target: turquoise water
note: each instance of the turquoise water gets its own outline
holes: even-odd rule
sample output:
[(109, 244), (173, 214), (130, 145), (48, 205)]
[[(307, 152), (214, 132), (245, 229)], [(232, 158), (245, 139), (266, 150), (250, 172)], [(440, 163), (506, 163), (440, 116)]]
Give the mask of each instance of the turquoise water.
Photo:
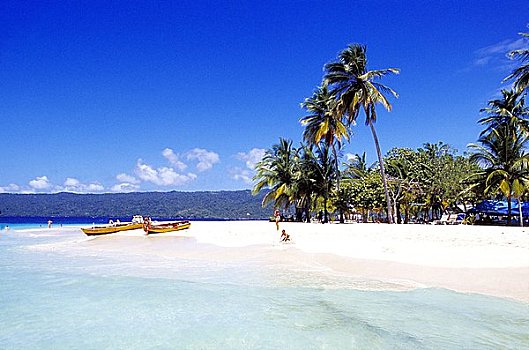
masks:
[[(103, 254), (93, 249), (81, 233), (76, 231), (38, 234), (18, 231), (0, 235), (0, 349), (499, 349), (529, 349), (529, 304), (472, 294), (462, 294), (440, 289), (420, 289), (409, 291), (359, 290), (308, 271), (291, 271), (208, 261), (131, 255)], [(177, 243), (192, 248), (193, 242), (182, 240)]]

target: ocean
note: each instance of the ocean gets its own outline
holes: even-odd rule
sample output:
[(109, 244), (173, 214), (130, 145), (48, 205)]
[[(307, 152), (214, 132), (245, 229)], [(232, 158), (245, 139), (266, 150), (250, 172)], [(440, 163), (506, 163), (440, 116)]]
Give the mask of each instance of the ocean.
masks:
[[(137, 250), (130, 254), (124, 249), (104, 250), (100, 239), (86, 238), (79, 229), (36, 229), (35, 223), (10, 223), (10, 231), (0, 230), (0, 349), (500, 349), (529, 349), (529, 304), (476, 294), (457, 293), (449, 290), (424, 288), (397, 291), (383, 285), (366, 284), (361, 281), (346, 281), (308, 269), (293, 271), (284, 266), (264, 267), (260, 264), (237, 264), (232, 261), (207, 261), (207, 249), (188, 239), (176, 238), (177, 249), (195, 249), (204, 253), (196, 258), (143, 254)], [(134, 244), (151, 244), (140, 236)], [(121, 238), (116, 238), (111, 244), (119, 244)]]

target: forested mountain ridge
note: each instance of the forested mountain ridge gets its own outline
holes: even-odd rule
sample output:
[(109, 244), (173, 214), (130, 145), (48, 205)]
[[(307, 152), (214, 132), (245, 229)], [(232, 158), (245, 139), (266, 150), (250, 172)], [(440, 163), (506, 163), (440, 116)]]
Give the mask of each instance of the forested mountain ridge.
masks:
[(167, 192), (150, 192), (87, 194), (62, 193), (50, 194), (16, 194), (0, 193), (0, 216), (26, 216), (101, 217), (127, 217), (137, 214), (158, 217), (211, 218), (248, 219), (264, 219), (270, 215), (271, 208), (262, 208), (261, 204), (263, 195), (253, 196), (249, 190), (239, 191)]

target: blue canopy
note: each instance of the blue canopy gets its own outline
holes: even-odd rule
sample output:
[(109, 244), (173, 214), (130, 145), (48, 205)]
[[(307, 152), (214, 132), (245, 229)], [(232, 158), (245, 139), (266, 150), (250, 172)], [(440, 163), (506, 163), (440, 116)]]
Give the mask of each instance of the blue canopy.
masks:
[[(485, 200), (474, 207), (470, 212), (487, 214), (488, 215), (509, 215), (508, 210), (508, 205), (507, 201), (489, 200)], [(511, 200), (511, 211), (510, 215), (519, 215), (518, 202), (517, 200)], [(522, 202), (522, 216), (529, 216), (529, 202)]]

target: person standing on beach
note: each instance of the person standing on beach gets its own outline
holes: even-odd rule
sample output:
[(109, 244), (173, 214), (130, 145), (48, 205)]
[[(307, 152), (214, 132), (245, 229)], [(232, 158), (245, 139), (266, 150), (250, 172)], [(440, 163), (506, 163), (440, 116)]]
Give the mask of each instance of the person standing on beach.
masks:
[(274, 213), (276, 226), (276, 229), (278, 232), (279, 228), (279, 222), (281, 218), (280, 212), (277, 208)]
[(52, 220), (48, 220), (48, 228), (51, 228), (52, 226)]

